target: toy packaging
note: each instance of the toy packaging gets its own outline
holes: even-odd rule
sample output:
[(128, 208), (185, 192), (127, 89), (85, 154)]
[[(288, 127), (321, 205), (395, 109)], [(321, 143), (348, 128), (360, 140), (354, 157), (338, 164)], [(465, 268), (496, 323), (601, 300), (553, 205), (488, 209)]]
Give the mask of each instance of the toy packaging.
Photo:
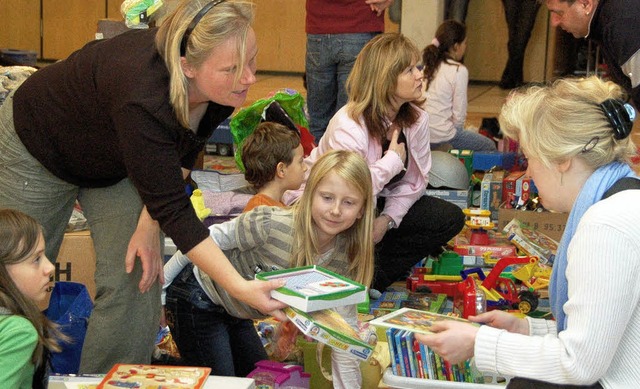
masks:
[(310, 312), (347, 305), (362, 303), (366, 300), (366, 288), (361, 284), (315, 265), (255, 274), (256, 278), (262, 280), (282, 279), (286, 280), (286, 285), (270, 292), (272, 297), (304, 312)]
[(310, 374), (303, 372), (302, 366), (296, 365), (290, 365), (278, 362), (267, 360), (256, 362), (256, 369), (251, 372), (247, 377), (252, 378), (256, 381), (256, 388), (262, 388), (266, 384), (269, 388), (276, 389), (289, 388), (306, 389), (310, 388)]
[(552, 266), (554, 261), (556, 252), (558, 247), (558, 242), (543, 233), (532, 228), (516, 219), (514, 219), (504, 227), (504, 231), (510, 241), (514, 244), (527, 255), (532, 256), (537, 256), (542, 264)]
[(373, 353), (375, 348), (375, 344), (370, 344), (362, 340), (357, 332), (336, 312), (329, 309), (307, 313), (291, 307), (287, 307), (283, 311), (293, 323), (299, 328), (301, 332), (319, 342), (349, 353), (360, 360), (365, 361), (369, 359)]
[(193, 389), (201, 388), (209, 375), (211, 369), (207, 367), (173, 366), (150, 365), (116, 364), (107, 374), (98, 386), (97, 389), (122, 388), (158, 388), (162, 387)]

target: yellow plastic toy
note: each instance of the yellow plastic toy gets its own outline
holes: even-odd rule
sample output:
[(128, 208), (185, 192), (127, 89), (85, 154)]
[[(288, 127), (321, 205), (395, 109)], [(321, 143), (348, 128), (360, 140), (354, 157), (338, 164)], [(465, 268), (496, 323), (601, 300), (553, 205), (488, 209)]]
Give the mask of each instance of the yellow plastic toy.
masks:
[(199, 219), (202, 221), (212, 213), (211, 209), (205, 207), (203, 195), (201, 189), (197, 189), (192, 192), (190, 199), (193, 206)]
[(534, 290), (537, 290), (548, 286), (551, 274), (551, 267), (539, 263), (539, 257), (531, 257), (530, 263), (522, 266), (518, 269), (512, 272), (512, 275), (526, 286)]

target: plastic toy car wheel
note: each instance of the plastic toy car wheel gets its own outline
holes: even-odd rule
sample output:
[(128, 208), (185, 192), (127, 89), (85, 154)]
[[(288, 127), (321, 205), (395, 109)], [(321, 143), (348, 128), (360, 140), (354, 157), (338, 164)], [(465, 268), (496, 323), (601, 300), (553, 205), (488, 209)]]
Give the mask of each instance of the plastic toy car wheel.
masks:
[(521, 312), (525, 314), (529, 313), (533, 311), (537, 308), (538, 304), (538, 299), (533, 293), (528, 291), (524, 291), (519, 294), (520, 301), (518, 304), (518, 308)]

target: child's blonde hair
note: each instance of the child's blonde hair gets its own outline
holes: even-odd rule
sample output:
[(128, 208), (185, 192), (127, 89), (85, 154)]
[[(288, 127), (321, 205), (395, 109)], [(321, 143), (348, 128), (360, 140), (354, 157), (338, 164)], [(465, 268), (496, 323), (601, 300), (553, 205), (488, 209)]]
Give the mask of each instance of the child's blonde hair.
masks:
[(347, 255), (350, 263), (348, 276), (355, 280), (367, 286), (371, 285), (374, 269), (374, 247), (372, 230), (374, 217), (374, 202), (370, 170), (365, 160), (358, 153), (342, 150), (335, 150), (326, 153), (316, 161), (312, 168), (303, 193), (299, 201), (294, 207), (294, 235), (292, 251), (292, 267), (312, 265), (318, 254), (318, 241), (311, 212), (312, 208), (313, 195), (322, 179), (332, 172), (351, 184), (356, 188), (358, 193), (364, 199), (362, 207), (363, 215), (348, 229), (341, 233), (346, 239)]
[(22, 212), (10, 209), (0, 209), (0, 260), (0, 306), (8, 310), (11, 314), (25, 317), (33, 324), (38, 334), (38, 342), (32, 356), (32, 361), (37, 368), (44, 362), (44, 349), (57, 352), (62, 351), (57, 340), (69, 340), (60, 333), (57, 326), (46, 318), (40, 310), (35, 302), (23, 295), (7, 271), (7, 265), (19, 263), (25, 260), (36, 250), (39, 239), (42, 233), (42, 228), (36, 220)]

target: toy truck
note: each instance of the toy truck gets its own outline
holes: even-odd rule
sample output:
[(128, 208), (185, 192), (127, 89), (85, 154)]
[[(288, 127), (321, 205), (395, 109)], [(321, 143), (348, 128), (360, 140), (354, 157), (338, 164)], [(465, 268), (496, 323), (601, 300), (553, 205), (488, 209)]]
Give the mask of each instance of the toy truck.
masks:
[(524, 264), (529, 265), (537, 264), (538, 258), (525, 256), (514, 256), (500, 259), (487, 276), (479, 267), (461, 271), (461, 278), (454, 276), (430, 275), (417, 269), (407, 280), (407, 288), (412, 291), (432, 293), (443, 293), (452, 298), (455, 312), (466, 318), (470, 315), (476, 315), (486, 310), (499, 309), (517, 309), (526, 314), (536, 309), (538, 304), (538, 297), (535, 291), (518, 287), (512, 279), (500, 276), (502, 272), (510, 265)]
[[(512, 279), (501, 276), (501, 274), (508, 266), (522, 264), (529, 266), (537, 264), (539, 258), (527, 256), (517, 256), (513, 257), (506, 257), (499, 260), (487, 276), (478, 268), (469, 269), (462, 272), (463, 281), (460, 284), (461, 292), (458, 296), (458, 301), (454, 298), (454, 307), (457, 307), (465, 318), (472, 314), (476, 314), (477, 302), (478, 298), (474, 297), (481, 290), (485, 297), (487, 310), (498, 309), (517, 309), (526, 314), (536, 309), (538, 305), (538, 297), (536, 293), (528, 288), (523, 289), (517, 286)], [(469, 274), (477, 274), (478, 278), (470, 278)]]

